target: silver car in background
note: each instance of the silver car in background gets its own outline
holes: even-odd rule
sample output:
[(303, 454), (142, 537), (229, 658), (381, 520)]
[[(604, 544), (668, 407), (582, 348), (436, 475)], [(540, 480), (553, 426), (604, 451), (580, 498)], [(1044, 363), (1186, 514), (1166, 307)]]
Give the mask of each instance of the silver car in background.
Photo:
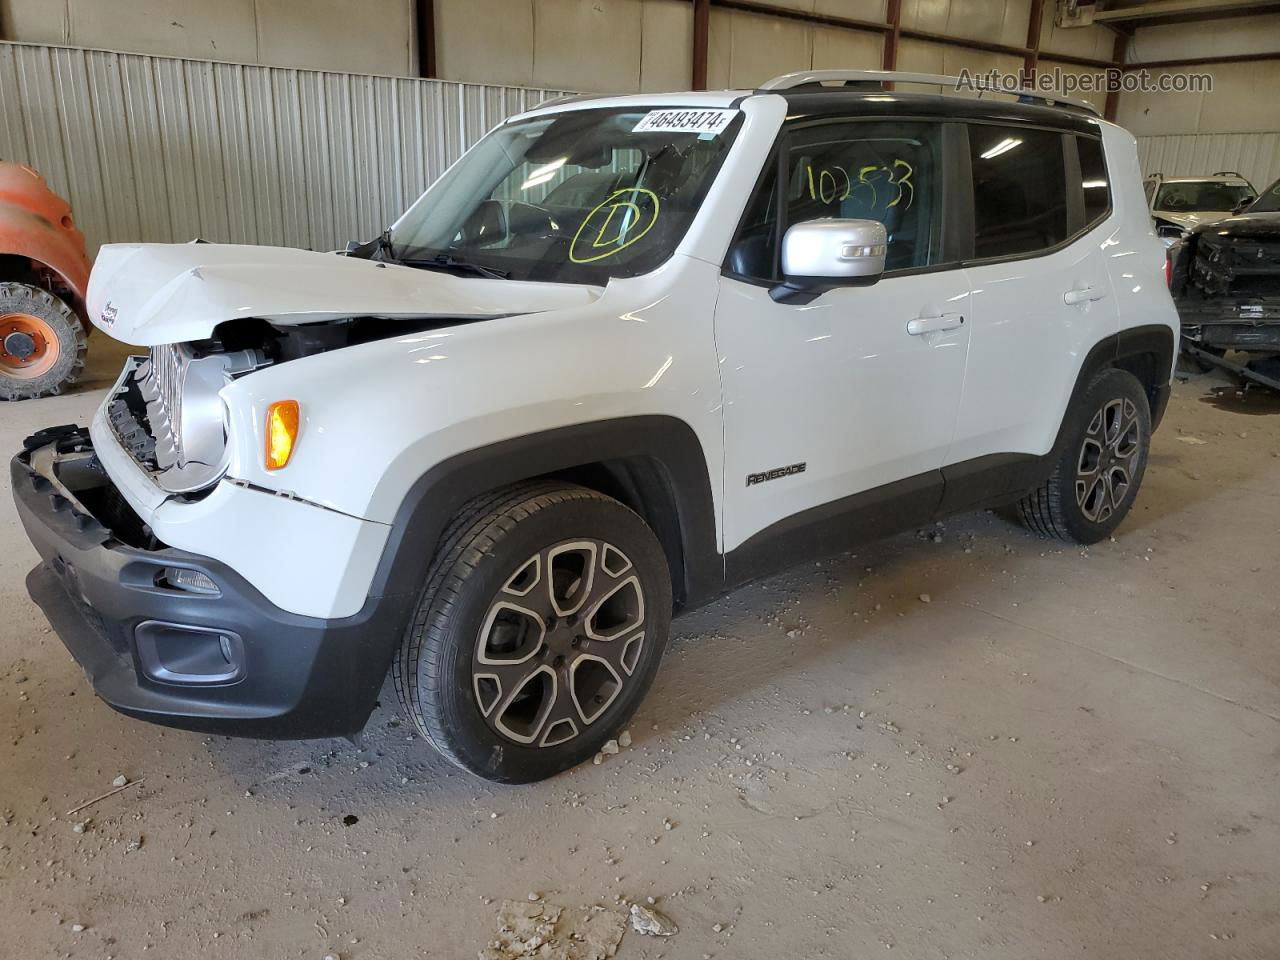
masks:
[(1235, 171), (1221, 171), (1211, 176), (1189, 177), (1166, 177), (1161, 174), (1153, 174), (1144, 181), (1144, 189), (1158, 235), (1168, 245), (1184, 236), (1193, 228), (1223, 219), (1242, 209), (1256, 199), (1257, 192), (1247, 178)]

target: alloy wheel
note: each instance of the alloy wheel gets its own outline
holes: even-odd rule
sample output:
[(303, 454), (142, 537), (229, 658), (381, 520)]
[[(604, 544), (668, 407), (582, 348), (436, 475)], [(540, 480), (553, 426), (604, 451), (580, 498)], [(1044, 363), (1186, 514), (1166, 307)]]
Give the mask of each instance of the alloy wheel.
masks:
[(569, 742), (600, 719), (623, 692), (638, 664), (644, 644), (645, 593), (632, 561), (619, 548), (601, 539), (575, 539), (548, 546), (517, 566), (493, 600), (482, 622), (472, 660), (472, 685), (476, 704), (491, 729), (507, 740), (526, 746), (551, 747)]
[(1075, 486), (1076, 502), (1085, 518), (1094, 523), (1103, 523), (1116, 512), (1132, 489), (1142, 453), (1142, 429), (1136, 406), (1130, 399), (1116, 398), (1105, 402), (1089, 422), (1078, 456)]

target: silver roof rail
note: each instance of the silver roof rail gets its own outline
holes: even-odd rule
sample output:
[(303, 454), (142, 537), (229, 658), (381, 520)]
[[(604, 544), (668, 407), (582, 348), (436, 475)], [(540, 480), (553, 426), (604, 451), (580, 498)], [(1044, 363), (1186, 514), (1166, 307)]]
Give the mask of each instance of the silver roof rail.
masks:
[[(935, 74), (878, 70), (842, 70), (831, 69), (794, 72), (775, 77), (758, 87), (762, 91), (778, 91), (795, 89), (800, 87), (845, 84), (857, 87), (882, 87), (887, 83), (927, 84), (948, 87), (953, 91), (959, 90), (961, 81), (959, 77)], [(1049, 106), (1058, 106), (1078, 109), (1099, 117), (1098, 109), (1086, 100), (1023, 88), (1012, 90), (981, 86), (982, 75), (975, 75), (970, 79), (980, 98), (984, 93), (1003, 94), (1017, 97), (1022, 102), (1033, 101)]]
[(528, 109), (537, 110), (552, 106), (558, 106), (576, 102), (595, 99), (599, 99), (601, 95), (595, 94), (562, 94), (541, 101)]

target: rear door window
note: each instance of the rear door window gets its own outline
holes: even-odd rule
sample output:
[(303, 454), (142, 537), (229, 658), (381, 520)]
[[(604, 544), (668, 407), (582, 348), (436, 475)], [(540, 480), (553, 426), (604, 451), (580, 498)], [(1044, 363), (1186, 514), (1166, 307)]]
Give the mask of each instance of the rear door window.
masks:
[(1000, 125), (970, 124), (969, 136), (974, 193), (974, 258), (979, 259), (1031, 255), (1062, 243), (1068, 236), (1068, 210), (1063, 138), (1058, 132)]

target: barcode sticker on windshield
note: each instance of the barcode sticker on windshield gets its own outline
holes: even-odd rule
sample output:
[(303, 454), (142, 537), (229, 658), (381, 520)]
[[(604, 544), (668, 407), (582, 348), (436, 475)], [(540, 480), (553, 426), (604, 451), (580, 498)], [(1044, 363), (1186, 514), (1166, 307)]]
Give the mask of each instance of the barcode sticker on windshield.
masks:
[(636, 133), (651, 132), (666, 132), (689, 133), (717, 135), (726, 128), (738, 111), (731, 109), (685, 109), (654, 110), (645, 115), (632, 130)]

